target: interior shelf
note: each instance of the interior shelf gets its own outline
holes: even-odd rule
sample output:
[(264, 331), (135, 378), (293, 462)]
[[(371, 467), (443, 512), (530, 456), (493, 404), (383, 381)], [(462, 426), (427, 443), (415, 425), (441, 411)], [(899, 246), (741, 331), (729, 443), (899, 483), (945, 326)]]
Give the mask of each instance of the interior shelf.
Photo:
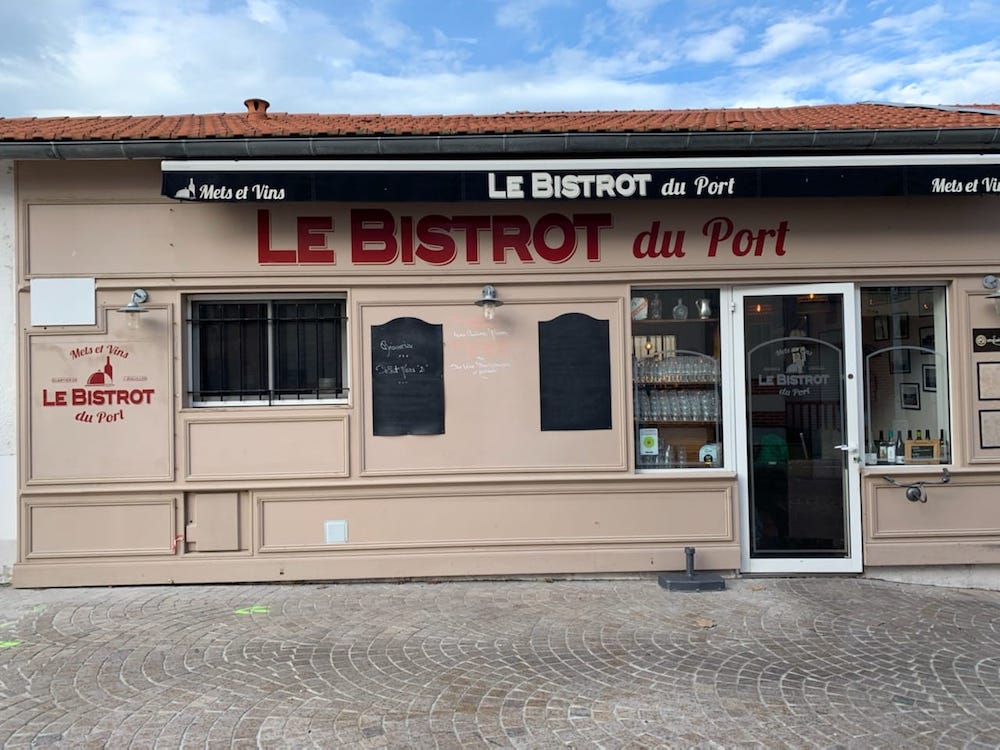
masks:
[(716, 427), (717, 421), (700, 420), (694, 421), (666, 420), (653, 420), (644, 419), (636, 421), (639, 426), (675, 427)]
[(701, 323), (699, 324), (716, 323), (720, 320), (716, 317), (710, 318), (689, 318), (681, 319), (667, 318), (632, 320), (633, 327), (639, 328), (666, 325)]

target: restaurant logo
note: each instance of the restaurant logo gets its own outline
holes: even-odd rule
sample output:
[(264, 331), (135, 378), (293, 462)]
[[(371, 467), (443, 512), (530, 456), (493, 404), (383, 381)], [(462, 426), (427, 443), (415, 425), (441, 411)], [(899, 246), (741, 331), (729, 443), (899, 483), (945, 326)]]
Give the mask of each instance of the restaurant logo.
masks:
[(180, 200), (196, 200), (198, 197), (198, 192), (193, 178), (190, 178), (187, 187), (181, 188), (174, 192), (173, 197)]
[(492, 200), (538, 200), (615, 199), (661, 197), (733, 197), (737, 195), (736, 176), (719, 179), (703, 174), (692, 176), (690, 180), (677, 176), (661, 177), (659, 184), (652, 172), (634, 173), (630, 172), (612, 173), (563, 173), (538, 171), (525, 174), (500, 174), (488, 172), (486, 176), (488, 198)]
[(797, 343), (775, 347), (772, 352), (772, 360), (783, 360), (783, 364), (773, 367), (769, 367), (757, 374), (757, 385), (764, 387), (775, 387), (777, 394), (786, 397), (812, 397), (814, 387), (822, 388), (830, 384), (831, 375), (825, 372), (826, 367), (814, 365), (810, 368), (810, 360), (815, 353), (813, 348)]
[[(614, 216), (609, 212), (549, 213), (536, 217), (517, 214), (398, 214), (382, 208), (351, 209), (347, 226), (336, 229), (332, 216), (295, 216), (295, 247), (277, 247), (272, 240), (272, 221), (269, 209), (257, 210), (257, 242), (259, 264), (337, 264), (339, 255), (349, 254), (350, 263), (357, 266), (417, 265), (446, 266), (453, 263), (506, 265), (561, 264), (578, 257), (592, 263), (601, 262), (601, 246), (614, 227)], [(709, 258), (784, 257), (790, 228), (787, 219), (771, 224), (741, 224), (722, 214), (706, 221), (696, 233), (656, 220), (633, 236), (630, 244), (633, 258), (660, 262), (696, 254)]]
[(192, 177), (186, 186), (174, 191), (173, 198), (181, 200), (214, 201), (241, 201), (284, 200), (286, 196), (285, 188), (276, 188), (266, 184), (258, 183), (234, 187), (226, 185), (217, 186), (213, 183), (197, 185)]
[(985, 176), (969, 179), (962, 179), (938, 177), (931, 180), (931, 193), (964, 193), (969, 194), (1000, 193), (1000, 178), (996, 177)]
[[(87, 363), (84, 386), (43, 388), (41, 395), (41, 406), (46, 407), (83, 407), (74, 414), (74, 420), (85, 423), (104, 424), (125, 421), (128, 407), (151, 404), (155, 388), (134, 387), (149, 380), (145, 375), (124, 375), (120, 377), (121, 385), (115, 385), (115, 368), (130, 356), (125, 348), (112, 344), (77, 347), (70, 350), (70, 359)], [(68, 385), (80, 381), (77, 376), (58, 376), (51, 379), (52, 384)], [(130, 387), (121, 387), (127, 383)]]

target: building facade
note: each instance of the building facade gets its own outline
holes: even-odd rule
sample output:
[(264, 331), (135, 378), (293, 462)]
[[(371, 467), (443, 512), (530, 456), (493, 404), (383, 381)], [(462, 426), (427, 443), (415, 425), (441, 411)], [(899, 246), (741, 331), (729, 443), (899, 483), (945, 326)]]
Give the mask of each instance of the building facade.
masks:
[(33, 586), (671, 571), (685, 568), (685, 547), (696, 547), (698, 568), (749, 573), (897, 573), (903, 569), (993, 573), (1000, 558), (1000, 316), (994, 294), (1000, 267), (1000, 110), (859, 105), (773, 110), (377, 118), (272, 114), (263, 100), (248, 100), (245, 115), (0, 120), (0, 240), (9, 256), (15, 324), (7, 341), (8, 499), (0, 527), (15, 556), (13, 584)]

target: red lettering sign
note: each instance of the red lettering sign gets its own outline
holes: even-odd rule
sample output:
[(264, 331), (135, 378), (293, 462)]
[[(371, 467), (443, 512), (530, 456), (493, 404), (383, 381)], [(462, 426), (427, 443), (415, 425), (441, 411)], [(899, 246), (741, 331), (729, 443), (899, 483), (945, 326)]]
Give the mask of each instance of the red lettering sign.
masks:
[(728, 247), (734, 256), (743, 257), (752, 254), (757, 257), (764, 255), (769, 238), (774, 238), (773, 249), (776, 256), (785, 255), (784, 243), (788, 228), (788, 221), (781, 221), (776, 229), (761, 228), (757, 229), (739, 229), (734, 232), (735, 226), (733, 221), (726, 217), (717, 217), (709, 220), (703, 227), (702, 233), (709, 238), (708, 257), (715, 257), (719, 248), (726, 240), (731, 240)]
[[(458, 260), (475, 266), (486, 260), (496, 265), (537, 263), (560, 264), (568, 261), (581, 251), (588, 262), (600, 262), (601, 231), (614, 227), (611, 213), (546, 214), (535, 220), (519, 214), (481, 215), (397, 215), (383, 208), (352, 209), (349, 221), (351, 263), (356, 266), (415, 265), (446, 266)], [(334, 232), (333, 218), (325, 216), (296, 217), (297, 246), (293, 249), (272, 247), (270, 210), (260, 209), (257, 216), (258, 260), (261, 264), (291, 264), (336, 263), (335, 249), (328, 245), (328, 235)], [(717, 216), (704, 223), (701, 234), (706, 238), (705, 257), (714, 258), (721, 254), (738, 257), (784, 256), (789, 221), (782, 220), (772, 227), (740, 227), (729, 217)], [(649, 229), (639, 232), (632, 241), (632, 254), (636, 259), (685, 258), (691, 250), (684, 245), (688, 238), (684, 229), (663, 228), (661, 220), (654, 220)], [(728, 182), (722, 181), (718, 189), (725, 191)], [(715, 186), (704, 187), (711, 192)]]
[(271, 246), (270, 212), (266, 209), (260, 209), (257, 216), (258, 260), (259, 264), (284, 263), (335, 263), (335, 251), (328, 249), (326, 234), (333, 231), (333, 221), (331, 217), (297, 217), (296, 224), (297, 247), (293, 249), (278, 249)]
[(288, 249), (272, 249), (271, 244), (270, 221), (270, 212), (266, 209), (259, 209), (257, 213), (258, 259), (259, 264), (278, 263), (296, 263), (296, 251)]
[[(513, 261), (525, 264), (538, 262), (565, 263), (582, 247), (587, 261), (596, 262), (600, 259), (600, 231), (613, 225), (611, 215), (606, 213), (564, 215), (551, 213), (534, 222), (522, 215), (470, 215), (448, 216), (435, 214), (419, 217), (406, 215), (396, 216), (385, 208), (352, 209), (349, 222), (351, 259), (354, 265), (425, 264), (443, 266), (455, 262), (461, 251), (466, 264), (481, 263), (480, 242), (488, 242), (489, 259), (498, 265)], [(329, 217), (300, 217), (296, 218), (297, 246), (294, 250), (272, 247), (270, 213), (268, 209), (259, 209), (257, 218), (258, 262), (262, 264), (283, 263), (335, 263), (335, 250), (328, 247), (326, 234), (333, 232), (333, 220)]]

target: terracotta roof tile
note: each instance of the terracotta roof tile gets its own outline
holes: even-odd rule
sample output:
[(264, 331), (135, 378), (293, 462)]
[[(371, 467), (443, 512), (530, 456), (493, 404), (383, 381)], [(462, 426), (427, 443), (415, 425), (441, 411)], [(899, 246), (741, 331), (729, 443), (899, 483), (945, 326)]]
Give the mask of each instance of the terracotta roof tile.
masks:
[(988, 128), (1000, 127), (1000, 104), (941, 107), (871, 103), (771, 108), (569, 112), (516, 112), (488, 115), (402, 115), (292, 114), (281, 112), (99, 117), (0, 118), (0, 141), (87, 141), (168, 139), (352, 136), (421, 136), (486, 134), (722, 132), (728, 131), (865, 130)]

